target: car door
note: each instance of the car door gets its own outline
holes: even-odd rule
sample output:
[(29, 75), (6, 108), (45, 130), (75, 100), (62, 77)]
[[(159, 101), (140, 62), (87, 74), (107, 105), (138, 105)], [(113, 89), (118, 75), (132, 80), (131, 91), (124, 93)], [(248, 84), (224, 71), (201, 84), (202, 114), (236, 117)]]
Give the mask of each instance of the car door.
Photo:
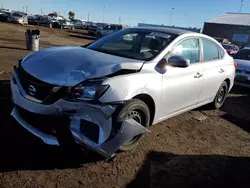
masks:
[(178, 55), (190, 60), (190, 65), (185, 68), (173, 67), (169, 65), (167, 67), (167, 72), (163, 75), (162, 90), (162, 117), (168, 117), (196, 105), (197, 104), (202, 85), (203, 79), (203, 67), (201, 61), (201, 55), (200, 42), (199, 38), (189, 38), (183, 40), (174, 47), (165, 57), (167, 59), (172, 56)]
[(100, 30), (100, 31), (103, 36), (107, 35), (109, 27), (111, 26), (109, 25), (107, 25), (103, 27), (104, 28)]
[(111, 25), (109, 29), (107, 34), (109, 34), (113, 33), (116, 29), (116, 25)]
[(199, 103), (203, 103), (210, 102), (215, 96), (220, 86), (225, 79), (226, 75), (225, 76), (226, 72), (225, 62), (223, 61), (224, 53), (224, 52), (221, 47), (214, 42), (214, 41), (204, 38), (202, 38), (202, 45), (203, 57), (204, 75), (204, 79), (202, 88), (201, 93), (199, 99)]

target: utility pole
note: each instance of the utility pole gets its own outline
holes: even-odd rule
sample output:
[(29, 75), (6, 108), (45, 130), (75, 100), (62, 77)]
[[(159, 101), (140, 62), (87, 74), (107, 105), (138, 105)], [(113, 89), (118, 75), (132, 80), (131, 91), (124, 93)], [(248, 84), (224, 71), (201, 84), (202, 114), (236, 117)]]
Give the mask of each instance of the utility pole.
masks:
[(239, 13), (241, 13), (244, 1), (245, 0), (241, 0), (240, 9), (239, 8)]
[(103, 8), (103, 12), (102, 23), (104, 23), (104, 16), (105, 12), (104, 14), (105, 10), (105, 5)]
[(119, 24), (121, 24), (121, 16), (119, 16)]
[(41, 16), (43, 14), (42, 7), (41, 9)]
[(89, 20), (90, 14), (88, 12), (88, 22)]
[(28, 14), (28, 6), (26, 4), (26, 14)]
[(23, 5), (23, 14), (25, 11), (25, 9)]
[(175, 8), (172, 8), (171, 10), (170, 21), (170, 25), (169, 23), (170, 27), (172, 23), (173, 12)]

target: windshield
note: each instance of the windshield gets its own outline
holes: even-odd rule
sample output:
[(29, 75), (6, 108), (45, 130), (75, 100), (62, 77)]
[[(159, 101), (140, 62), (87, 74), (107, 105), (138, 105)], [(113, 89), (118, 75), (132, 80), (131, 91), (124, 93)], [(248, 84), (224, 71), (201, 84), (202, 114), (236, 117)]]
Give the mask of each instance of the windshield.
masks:
[(239, 51), (234, 57), (235, 59), (239, 59), (250, 60), (250, 49), (243, 49)]
[(160, 32), (153, 31), (149, 30), (135, 29), (125, 29), (120, 31), (99, 40), (98, 40), (87, 47), (90, 49), (101, 52), (119, 56), (124, 57), (141, 60), (150, 60), (157, 56), (161, 52), (176, 36), (171, 34)]
[(14, 13), (13, 16), (18, 17), (22, 17), (22, 15), (17, 13)]

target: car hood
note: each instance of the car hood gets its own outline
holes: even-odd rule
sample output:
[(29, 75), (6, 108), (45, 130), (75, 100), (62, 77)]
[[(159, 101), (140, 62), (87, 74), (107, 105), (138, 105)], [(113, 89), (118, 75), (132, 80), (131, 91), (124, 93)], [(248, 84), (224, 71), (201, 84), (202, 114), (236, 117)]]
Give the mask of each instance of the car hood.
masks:
[(51, 84), (67, 86), (73, 86), (85, 80), (102, 77), (112, 74), (119, 71), (123, 69), (128, 70), (140, 70), (143, 65), (144, 61), (137, 60), (116, 56), (95, 51), (82, 47), (53, 47), (55, 48), (50, 48), (33, 53), (29, 55), (24, 58), (21, 64), (22, 68), (31, 75), (40, 80)]
[(235, 60), (237, 63), (237, 69), (242, 70), (250, 70), (250, 60), (235, 59)]

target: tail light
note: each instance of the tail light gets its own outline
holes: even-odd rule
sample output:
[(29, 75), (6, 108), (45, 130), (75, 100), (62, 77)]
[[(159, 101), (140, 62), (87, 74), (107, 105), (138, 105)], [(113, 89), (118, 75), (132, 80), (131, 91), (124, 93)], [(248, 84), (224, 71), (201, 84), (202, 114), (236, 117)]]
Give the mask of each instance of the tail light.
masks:
[(237, 63), (238, 62), (234, 61), (234, 66), (236, 70), (237, 68)]

